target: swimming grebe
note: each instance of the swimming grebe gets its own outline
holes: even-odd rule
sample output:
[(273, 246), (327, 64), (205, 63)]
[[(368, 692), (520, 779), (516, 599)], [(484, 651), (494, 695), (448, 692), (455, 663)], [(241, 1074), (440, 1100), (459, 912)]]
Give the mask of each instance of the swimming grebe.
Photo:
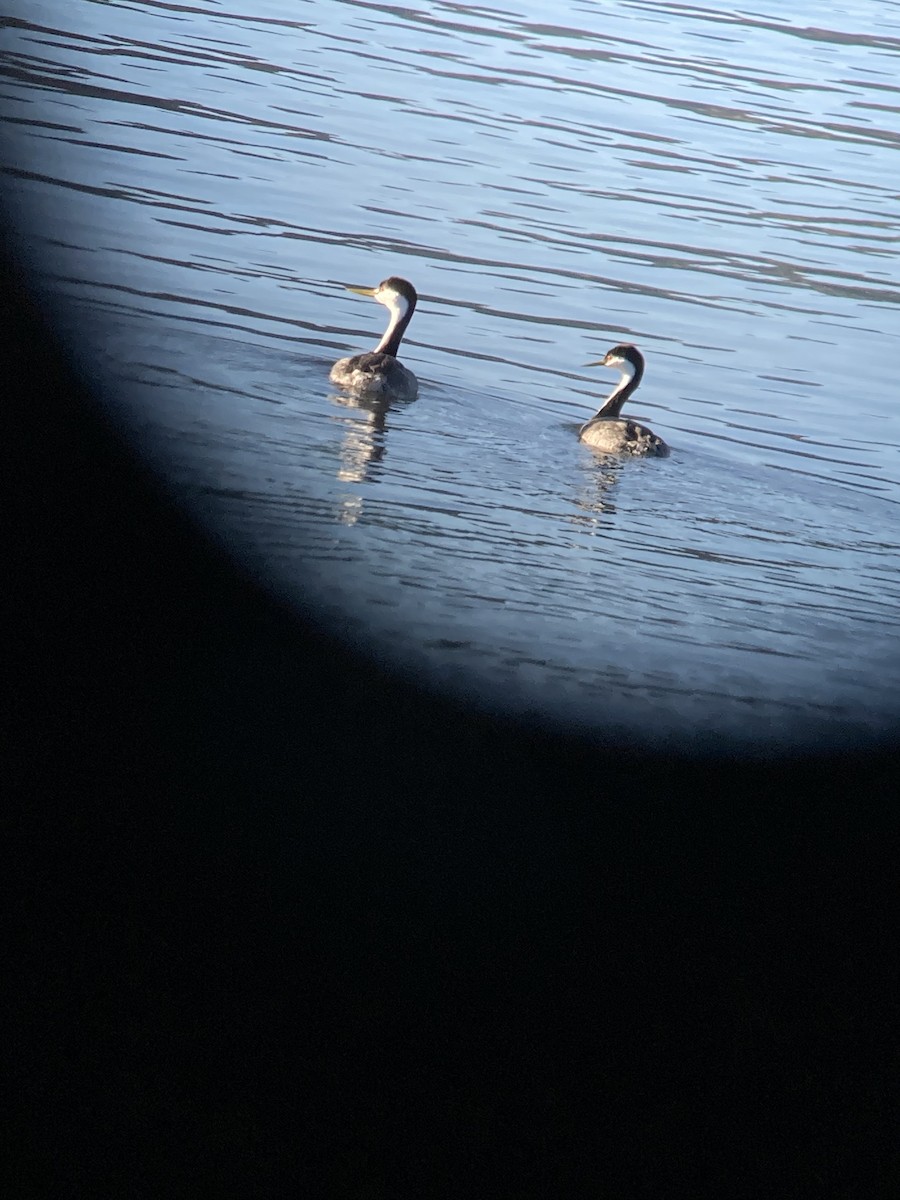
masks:
[(416, 306), (417, 294), (413, 286), (406, 280), (391, 276), (376, 287), (350, 286), (348, 290), (374, 298), (388, 308), (390, 315), (388, 327), (375, 350), (339, 360), (331, 369), (330, 378), (332, 382), (357, 394), (376, 399), (412, 400), (417, 396), (418, 386), (416, 376), (398, 361), (397, 356), (402, 339)]
[(617, 368), (621, 373), (621, 380), (594, 416), (582, 426), (579, 432), (579, 440), (594, 448), (610, 453), (664, 457), (670, 453), (668, 445), (648, 428), (634, 421), (619, 418), (620, 409), (638, 387), (644, 372), (644, 357), (634, 345), (618, 345), (606, 353), (604, 359), (586, 365), (592, 366), (603, 365)]

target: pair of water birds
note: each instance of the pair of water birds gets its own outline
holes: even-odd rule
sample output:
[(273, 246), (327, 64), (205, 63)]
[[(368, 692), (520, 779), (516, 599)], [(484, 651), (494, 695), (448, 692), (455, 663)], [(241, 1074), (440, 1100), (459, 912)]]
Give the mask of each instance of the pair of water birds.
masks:
[[(343, 388), (370, 399), (407, 401), (416, 398), (418, 387), (415, 375), (400, 363), (397, 357), (402, 339), (416, 307), (417, 293), (409, 282), (398, 277), (390, 277), (375, 287), (350, 286), (349, 290), (375, 299), (389, 309), (390, 317), (386, 331), (375, 350), (339, 360), (330, 372), (330, 380)], [(664, 457), (670, 452), (665, 442), (644, 425), (620, 417), (622, 407), (639, 386), (644, 370), (644, 358), (634, 345), (617, 345), (600, 360), (587, 366), (605, 366), (618, 369), (622, 378), (595, 414), (579, 429), (579, 441), (607, 453)]]

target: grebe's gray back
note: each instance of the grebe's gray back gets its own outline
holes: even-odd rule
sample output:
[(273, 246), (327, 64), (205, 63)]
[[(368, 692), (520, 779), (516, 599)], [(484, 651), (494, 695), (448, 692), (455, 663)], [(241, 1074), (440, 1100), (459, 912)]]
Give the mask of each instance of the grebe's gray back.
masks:
[(400, 363), (397, 357), (402, 339), (416, 306), (417, 294), (413, 286), (406, 280), (392, 276), (375, 287), (351, 286), (347, 289), (359, 294), (372, 297), (387, 307), (390, 314), (388, 326), (375, 350), (339, 360), (331, 369), (330, 378), (332, 382), (359, 395), (375, 399), (413, 400), (417, 395), (418, 385), (415, 375)]
[(603, 359), (586, 365), (592, 366), (603, 365), (617, 368), (621, 374), (621, 379), (594, 416), (582, 426), (579, 432), (579, 440), (592, 447), (608, 453), (664, 457), (670, 452), (665, 442), (645, 426), (619, 416), (624, 403), (638, 388), (644, 372), (644, 357), (634, 345), (618, 345), (606, 353)]

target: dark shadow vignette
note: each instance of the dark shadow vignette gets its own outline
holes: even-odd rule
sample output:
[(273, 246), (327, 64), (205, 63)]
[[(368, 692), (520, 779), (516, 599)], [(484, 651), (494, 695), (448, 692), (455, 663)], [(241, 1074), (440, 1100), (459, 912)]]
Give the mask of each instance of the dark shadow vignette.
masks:
[(896, 752), (889, 746), (765, 763), (665, 757), (649, 745), (624, 752), (474, 715), (391, 677), (273, 602), (175, 508), (74, 376), (14, 270), (4, 266), (3, 431), (9, 644), (4, 769), (13, 894), (7, 962), (14, 1134), (26, 1152), (18, 1193), (57, 1195), (85, 1188), (128, 1195), (195, 1194), (200, 1185), (271, 1195), (290, 1181), (353, 1200), (408, 1196), (655, 1195), (701, 1187), (732, 1198), (830, 1193), (870, 1199), (900, 1194), (892, 1093), (900, 1060), (893, 959), (896, 949)]

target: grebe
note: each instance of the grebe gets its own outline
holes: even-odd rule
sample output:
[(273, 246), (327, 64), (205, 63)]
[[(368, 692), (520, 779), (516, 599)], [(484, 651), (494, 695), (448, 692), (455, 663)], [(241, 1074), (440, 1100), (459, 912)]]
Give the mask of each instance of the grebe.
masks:
[(664, 457), (671, 453), (665, 442), (645, 426), (633, 421), (619, 418), (620, 409), (638, 387), (644, 372), (644, 357), (634, 345), (618, 345), (608, 351), (603, 359), (586, 365), (591, 366), (603, 365), (617, 368), (621, 373), (621, 380), (594, 416), (582, 426), (579, 432), (579, 440), (597, 449), (611, 453)]
[(397, 356), (402, 338), (411, 319), (417, 303), (417, 293), (409, 281), (391, 276), (376, 287), (349, 286), (349, 290), (361, 295), (370, 296), (388, 308), (390, 315), (388, 327), (375, 350), (339, 360), (331, 369), (330, 378), (332, 382), (357, 394), (376, 399), (412, 400), (417, 396), (418, 386), (416, 376), (399, 362)]

